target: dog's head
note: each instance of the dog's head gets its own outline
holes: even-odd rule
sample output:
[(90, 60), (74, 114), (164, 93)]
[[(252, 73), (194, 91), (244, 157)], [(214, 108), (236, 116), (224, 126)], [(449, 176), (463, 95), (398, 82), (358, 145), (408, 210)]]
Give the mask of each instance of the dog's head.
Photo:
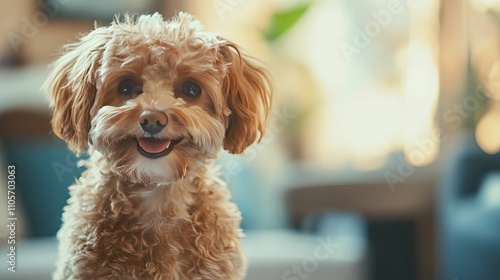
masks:
[(250, 145), (262, 137), (271, 100), (270, 80), (266, 71), (253, 59), (241, 53), (236, 45), (213, 34), (202, 31), (201, 24), (189, 14), (181, 13), (175, 18), (167, 22), (158, 14), (135, 17), (127, 16), (121, 21), (117, 19), (109, 27), (98, 27), (75, 43), (65, 46), (62, 56), (53, 63), (45, 88), (52, 97), (53, 114), (52, 123), (54, 133), (67, 142), (68, 146), (77, 154), (96, 150), (104, 156), (112, 167), (112, 171), (134, 182), (149, 183), (171, 182), (184, 178), (189, 171), (209, 158), (214, 158), (222, 148), (236, 154), (241, 153)]

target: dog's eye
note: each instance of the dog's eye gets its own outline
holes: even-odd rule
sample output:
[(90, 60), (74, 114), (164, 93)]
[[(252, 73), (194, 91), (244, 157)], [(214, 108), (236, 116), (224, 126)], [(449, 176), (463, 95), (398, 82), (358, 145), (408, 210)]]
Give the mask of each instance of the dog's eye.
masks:
[(200, 96), (202, 92), (202, 90), (200, 86), (195, 82), (190, 80), (187, 80), (182, 84), (180, 89), (180, 93), (190, 98), (196, 98)]
[(138, 95), (142, 93), (142, 90), (140, 86), (136, 86), (135, 82), (132, 79), (129, 78), (121, 80), (118, 86), (118, 92), (123, 95), (131, 95), (133, 94)]

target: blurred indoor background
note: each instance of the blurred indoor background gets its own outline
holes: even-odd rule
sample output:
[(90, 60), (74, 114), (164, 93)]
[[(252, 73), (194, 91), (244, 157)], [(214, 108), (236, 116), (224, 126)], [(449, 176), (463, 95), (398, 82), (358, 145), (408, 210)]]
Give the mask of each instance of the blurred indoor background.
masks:
[(16, 274), (7, 271), (7, 226), (0, 226), (0, 279), (49, 279), (56, 256), (55, 234), (60, 224), (61, 210), (68, 196), (67, 188), (81, 172), (75, 156), (50, 132), (48, 100), (39, 89), (46, 76), (46, 66), (56, 57), (60, 47), (92, 29), (94, 22), (108, 24), (115, 13), (128, 11), (138, 13), (158, 11), (168, 18), (180, 10), (192, 13), (202, 21), (207, 29), (235, 42), (266, 63), (274, 76), (277, 95), (268, 130), (261, 144), (251, 147), (243, 157), (221, 153), (221, 176), (229, 185), (243, 215), (242, 225), (247, 236), (242, 242), (250, 265), (247, 279), (279, 279), (406, 280), (419, 279), (500, 280), (500, 2), (496, 0), (252, 0), (140, 0), (77, 0), (3, 1), (0, 18), (0, 219), (7, 222), (7, 165), (16, 164), (18, 262)]

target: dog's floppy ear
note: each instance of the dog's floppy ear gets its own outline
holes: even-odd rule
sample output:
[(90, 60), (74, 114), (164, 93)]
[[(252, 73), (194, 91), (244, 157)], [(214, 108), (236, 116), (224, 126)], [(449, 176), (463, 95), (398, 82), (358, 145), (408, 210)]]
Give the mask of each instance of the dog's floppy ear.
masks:
[(51, 96), (51, 106), (53, 110), (52, 123), (52, 127), (55, 134), (66, 142), (69, 148), (77, 154), (86, 152), (88, 145), (88, 141), (90, 126), (90, 111), (93, 105), (96, 95), (96, 72), (102, 57), (103, 47), (109, 39), (105, 27), (100, 27), (80, 39), (80, 41), (67, 45), (63, 49), (63, 54), (51, 65), (48, 77), (42, 88)]
[(241, 53), (236, 44), (226, 41), (220, 47), (220, 53), (227, 66), (227, 72), (223, 80), (223, 90), (228, 108), (231, 112), (229, 118), (225, 135), (224, 144), (224, 149), (234, 154), (240, 154), (250, 145), (256, 141), (260, 141), (263, 135), (269, 110), (271, 106), (272, 89), (271, 82), (268, 72), (255, 59)]

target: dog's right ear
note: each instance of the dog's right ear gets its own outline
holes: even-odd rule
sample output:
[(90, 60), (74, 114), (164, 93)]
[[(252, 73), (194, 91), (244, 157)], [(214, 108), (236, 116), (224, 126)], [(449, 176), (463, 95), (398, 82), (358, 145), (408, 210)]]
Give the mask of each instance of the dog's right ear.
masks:
[(82, 38), (77, 42), (64, 46), (62, 52), (63, 54), (50, 66), (48, 78), (42, 87), (51, 97), (51, 106), (53, 110), (52, 122), (52, 126), (54, 133), (68, 144), (68, 147), (78, 155), (87, 151), (88, 147), (90, 125), (91, 121), (90, 111), (94, 103), (97, 91), (96, 86), (97, 70), (100, 65), (105, 44), (109, 41), (108, 30), (104, 27), (96, 29)]

